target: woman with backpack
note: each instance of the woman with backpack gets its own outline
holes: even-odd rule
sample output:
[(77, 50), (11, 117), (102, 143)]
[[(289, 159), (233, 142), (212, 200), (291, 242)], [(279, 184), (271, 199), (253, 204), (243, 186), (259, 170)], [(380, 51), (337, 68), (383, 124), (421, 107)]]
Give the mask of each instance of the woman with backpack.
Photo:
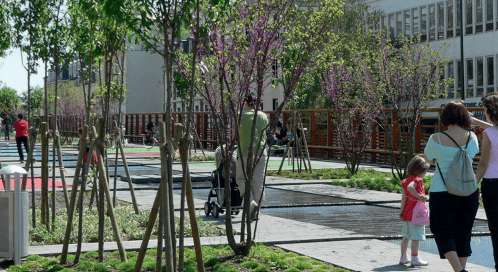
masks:
[(493, 252), (495, 263), (495, 268), (498, 272), (498, 185), (498, 101), (498, 93), (492, 93), (483, 98), (484, 113), (487, 121), (493, 123), (483, 131), (482, 148), (481, 155), (477, 170), (476, 177), (478, 183), (482, 177), (482, 182), (481, 186), (483, 203), (486, 214), (493, 247)]
[[(472, 253), (470, 245), (472, 228), (479, 204), (477, 187), (468, 196), (460, 196), (448, 192), (449, 184), (453, 184), (453, 180), (447, 179), (454, 176), (449, 169), (463, 149), (466, 153), (464, 157), (472, 160), (479, 151), (478, 139), (471, 129), (471, 117), (465, 106), (458, 102), (450, 102), (444, 107), (440, 117), (441, 122), (447, 127), (446, 131), (431, 135), (423, 152), (432, 164), (436, 164), (436, 170), (431, 184), (429, 201), (430, 219), (430, 228), (442, 259), (447, 259), (455, 272), (465, 271), (467, 260)], [(470, 168), (471, 178), (475, 184), (475, 177)]]

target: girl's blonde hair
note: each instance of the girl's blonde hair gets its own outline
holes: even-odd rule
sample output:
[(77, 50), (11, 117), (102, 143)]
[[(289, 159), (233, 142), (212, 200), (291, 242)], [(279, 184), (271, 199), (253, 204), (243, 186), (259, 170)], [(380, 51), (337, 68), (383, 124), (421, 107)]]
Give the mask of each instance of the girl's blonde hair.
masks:
[(422, 156), (418, 155), (417, 155), (410, 161), (407, 167), (407, 173), (409, 176), (416, 175), (417, 175), (426, 171), (430, 168), (430, 164), (425, 161), (425, 160)]

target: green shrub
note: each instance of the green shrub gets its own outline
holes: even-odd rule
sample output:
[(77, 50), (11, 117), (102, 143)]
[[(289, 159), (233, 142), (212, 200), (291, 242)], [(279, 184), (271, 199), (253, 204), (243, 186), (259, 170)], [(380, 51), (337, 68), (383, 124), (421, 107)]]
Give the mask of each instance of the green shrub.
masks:
[(347, 181), (343, 181), (342, 184), (343, 187), (347, 187), (349, 184), (349, 182)]
[(204, 262), (204, 265), (207, 266), (214, 266), (222, 261), (218, 258), (214, 257), (210, 257), (207, 261)]
[(394, 187), (395, 185), (391, 183), (387, 183), (386, 185), (386, 189), (388, 192), (392, 192), (394, 189)]
[(42, 261), (41, 262), (44, 268), (48, 268), (53, 266), (58, 264), (57, 263), (55, 260), (51, 259), (47, 259)]
[(63, 270), (64, 268), (62, 265), (56, 264), (54, 265), (53, 265), (49, 267), (46, 268), (46, 271), (50, 272), (59, 271)]
[(319, 266), (315, 269), (319, 269), (328, 270), (335, 268), (333, 266), (325, 264), (323, 264)]
[(238, 270), (233, 266), (229, 264), (225, 263), (221, 263), (215, 266), (215, 271), (218, 272), (238, 272)]
[(259, 265), (260, 264), (254, 261), (248, 261), (243, 263), (242, 262), (241, 266), (248, 269), (254, 269), (258, 267)]
[(30, 268), (25, 268), (18, 265), (13, 265), (6, 269), (6, 271), (21, 272), (29, 272), (31, 271)]
[(39, 261), (44, 258), (38, 255), (31, 255), (27, 257), (26, 260), (29, 261)]
[[(157, 249), (155, 248), (151, 249), (149, 249), (146, 251), (146, 255), (153, 256), (155, 257), (157, 254)], [(188, 249), (185, 249), (185, 253), (187, 250)]]
[(99, 255), (98, 252), (94, 251), (90, 251), (88, 252), (87, 252), (83, 255), (85, 259), (94, 259), (98, 258)]
[(365, 187), (365, 183), (361, 180), (359, 180), (357, 184), (357, 187), (361, 189), (363, 189)]
[(290, 266), (288, 262), (284, 260), (279, 260), (275, 262), (275, 266), (280, 269), (286, 269), (290, 267), (288, 266)]
[(315, 268), (317, 269), (312, 270), (312, 272), (327, 272), (327, 270), (319, 268)]
[(270, 270), (269, 268), (263, 265), (259, 265), (258, 267), (253, 270), (253, 271), (258, 272), (269, 272)]
[(95, 272), (108, 272), (107, 265), (102, 263), (96, 263), (94, 269)]
[(136, 257), (139, 255), (137, 253), (133, 252), (126, 252), (126, 254), (127, 258), (131, 258), (130, 259), (134, 257)]
[(313, 267), (314, 266), (310, 263), (305, 261), (301, 261), (301, 260), (297, 262), (294, 266), (300, 270), (308, 269), (312, 269)]
[(357, 182), (356, 179), (350, 179), (349, 184), (351, 188), (355, 188), (357, 186)]
[(147, 270), (155, 270), (157, 263), (155, 260), (150, 261), (144, 262), (143, 266), (141, 266)]
[(107, 264), (112, 267), (115, 267), (121, 263), (122, 262), (118, 259), (112, 259), (108, 261)]
[(197, 272), (196, 264), (194, 260), (190, 259), (186, 259), (184, 262), (184, 272)]
[(130, 261), (123, 262), (116, 266), (116, 269), (121, 270), (125, 272), (132, 272), (134, 269), (136, 262), (136, 260), (128, 260)]
[(37, 261), (27, 261), (21, 264), (22, 269), (23, 268), (27, 268), (31, 270), (31, 269), (36, 268), (43, 268), (43, 264), (41, 262)]
[(317, 260), (311, 260), (310, 263), (314, 265), (320, 265), (323, 263), (321, 261)]
[(290, 268), (283, 271), (285, 272), (300, 272), (300, 270), (294, 267), (292, 267)]
[(376, 186), (376, 183), (374, 181), (370, 180), (370, 181), (367, 185), (369, 189), (370, 190), (374, 190)]
[(340, 186), (341, 185), (341, 181), (339, 180), (333, 180), (332, 184), (335, 186)]
[(61, 272), (75, 272), (77, 271), (67, 268), (63, 268), (65, 269), (61, 270)]
[(119, 254), (121, 253), (117, 250), (113, 252), (112, 251), (112, 255), (117, 256), (121, 255)]
[(78, 264), (76, 268), (79, 270), (84, 271), (93, 271), (95, 266), (95, 263), (91, 261), (83, 261), (79, 264)]
[(397, 193), (401, 193), (402, 191), (402, 187), (400, 185), (396, 185), (394, 189), (395, 189)]

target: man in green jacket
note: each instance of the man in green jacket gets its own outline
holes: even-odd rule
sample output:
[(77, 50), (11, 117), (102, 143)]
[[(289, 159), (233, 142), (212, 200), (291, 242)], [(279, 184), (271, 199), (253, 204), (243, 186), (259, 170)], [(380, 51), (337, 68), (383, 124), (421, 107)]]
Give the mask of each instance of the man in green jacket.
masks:
[(263, 152), (259, 161), (255, 167), (253, 173), (253, 177), (251, 181), (250, 196), (251, 203), (250, 206), (250, 212), (251, 220), (254, 219), (257, 209), (260, 204), (259, 201), (264, 191), (263, 184), (265, 172), (267, 152), (265, 148), (266, 140), (266, 131), (268, 124), (268, 120), (266, 114), (259, 110), (255, 118), (257, 118), (254, 136), (253, 147), (250, 146), (253, 127), (253, 121), (255, 117), (255, 106), (256, 102), (253, 96), (250, 95), (245, 98), (244, 110), (241, 119), (241, 125), (239, 129), (240, 152), (237, 162), (236, 181), (241, 194), (244, 194), (246, 181), (244, 177), (244, 173), (242, 167), (242, 159), (244, 162), (244, 169), (247, 169), (247, 158), (249, 153), (249, 149), (252, 148), (253, 152), (253, 163), (259, 156), (263, 150)]

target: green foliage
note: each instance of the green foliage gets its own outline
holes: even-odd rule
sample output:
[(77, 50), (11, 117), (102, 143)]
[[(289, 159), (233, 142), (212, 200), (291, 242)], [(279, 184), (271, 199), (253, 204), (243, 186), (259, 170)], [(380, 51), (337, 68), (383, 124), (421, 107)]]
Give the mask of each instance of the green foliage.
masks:
[(78, 264), (76, 268), (81, 271), (94, 271), (95, 265), (96, 263), (92, 261), (83, 261), (79, 264)]
[(226, 263), (222, 263), (215, 266), (215, 271), (218, 272), (237, 272), (240, 270), (238, 270), (232, 265)]
[(395, 189), (397, 193), (401, 193), (402, 191), (402, 187), (399, 185), (395, 185), (395, 188), (393, 189)]
[(335, 180), (333, 180), (332, 184), (335, 186), (340, 186), (341, 185), (341, 181), (337, 179)]
[(26, 260), (29, 261), (40, 261), (44, 258), (38, 255), (31, 255), (27, 257)]
[(98, 252), (94, 251), (90, 251), (88, 252), (87, 252), (83, 255), (85, 259), (94, 259), (98, 258), (99, 255)]
[(268, 267), (261, 265), (259, 266), (252, 271), (259, 272), (268, 272), (271, 270)]
[(348, 187), (349, 183), (348, 181), (343, 181), (342, 184), (343, 187)]
[[(157, 254), (157, 248), (151, 248), (153, 249), (149, 249), (146, 251), (146, 255), (150, 256), (154, 256), (154, 258)], [(187, 250), (188, 249), (184, 250), (187, 251)]]
[(349, 184), (350, 187), (353, 188), (357, 187), (357, 183), (356, 179), (350, 179)]
[(121, 263), (122, 262), (118, 259), (112, 259), (108, 261), (107, 264), (108, 265), (112, 267), (115, 267)]
[(126, 252), (126, 254), (127, 258), (132, 259), (130, 258), (137, 257), (138, 254), (135, 252)]
[[(67, 262), (69, 262), (74, 263), (75, 257), (76, 256), (72, 254), (68, 254), (66, 257)], [(58, 256), (57, 259), (58, 260), (60, 261), (61, 256)]]
[(19, 99), (19, 98), (15, 89), (7, 87), (8, 86), (4, 86), (0, 88), (0, 107), (1, 111), (0, 113), (7, 114), (11, 116), (13, 116), (16, 112), (20, 104)]
[(284, 270), (284, 272), (300, 272), (300, 270), (299, 269), (295, 267), (291, 267), (291, 268)]
[(293, 172), (290, 170), (283, 170), (279, 172), (273, 170), (267, 171), (267, 175), (272, 176), (279, 176), (288, 178), (292, 178), (308, 180), (315, 179), (329, 179), (333, 180), (338, 179), (348, 179), (353, 178), (357, 179), (379, 177), (391, 177), (391, 173), (380, 172), (373, 169), (359, 169), (357, 173), (353, 175), (345, 168), (341, 169), (324, 168), (322, 169), (314, 169), (312, 174), (304, 171), (300, 172)]
[(109, 271), (106, 264), (100, 263), (96, 263), (94, 267), (94, 271), (97, 272), (105, 272)]
[(121, 270), (125, 272), (132, 272), (134, 269), (136, 263), (136, 259), (132, 259), (121, 263), (116, 266), (116, 269)]
[(248, 269), (254, 269), (258, 267), (259, 265), (260, 264), (254, 261), (248, 261), (243, 263), (242, 262), (241, 266)]
[(208, 260), (204, 262), (204, 265), (209, 266), (214, 266), (222, 261), (218, 258), (214, 257), (210, 257), (209, 259), (208, 257)]

